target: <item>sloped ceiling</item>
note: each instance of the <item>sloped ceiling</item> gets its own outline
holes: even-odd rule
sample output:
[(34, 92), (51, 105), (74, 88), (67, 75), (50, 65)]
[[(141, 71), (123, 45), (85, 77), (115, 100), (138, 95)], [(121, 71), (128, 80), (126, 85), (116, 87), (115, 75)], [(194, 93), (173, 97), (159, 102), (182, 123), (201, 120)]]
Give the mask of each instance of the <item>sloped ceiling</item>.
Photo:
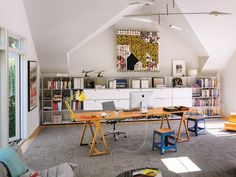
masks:
[[(155, 16), (148, 16), (144, 18), (148, 19), (152, 21), (152, 26), (153, 26), (150, 30), (156, 29), (157, 31), (160, 26), (167, 29), (168, 30), (179, 38), (185, 43), (191, 47), (194, 52), (198, 55), (202, 57), (207, 57), (208, 55), (207, 51), (205, 49), (187, 21), (183, 15), (161, 16), (160, 21), (160, 25), (158, 16), (154, 15)], [(175, 2), (174, 8), (173, 5), (173, 0), (156, 0), (154, 4), (152, 5), (147, 5), (142, 8), (143, 9), (138, 10), (134, 13), (132, 14), (149, 14), (166, 13), (166, 6), (168, 3), (169, 9), (168, 7), (169, 12), (177, 12), (181, 13), (180, 9), (178, 7)], [(145, 26), (149, 26), (147, 27), (150, 28), (150, 25), (146, 23), (141, 24), (140, 22), (138, 26), (137, 25), (131, 17), (126, 17), (121, 21), (116, 24), (115, 27), (119, 29), (119, 28), (126, 27), (131, 29), (133, 28), (137, 29), (135, 28), (145, 29)], [(169, 27), (168, 25), (173, 25), (179, 27), (181, 27), (182, 31), (175, 30)]]
[(182, 12), (196, 11), (200, 12), (213, 11), (229, 12), (233, 15), (225, 16), (221, 16), (199, 15), (185, 15), (185, 17), (195, 34), (201, 42), (205, 49), (209, 55), (209, 57), (203, 66), (202, 71), (204, 73), (212, 73), (220, 71), (224, 68), (228, 61), (232, 56), (235, 51), (236, 47), (236, 15), (236, 1), (234, 0), (217, 1), (213, 0), (175, 0), (178, 6)]
[(68, 72), (67, 53), (81, 41), (108, 22), (111, 19), (122, 11), (129, 5), (129, 1), (125, 0), (77, 0), (24, 0), (25, 7), (32, 33), (33, 38), (40, 64), (42, 72), (53, 72), (66, 73)]
[[(161, 24), (163, 27), (167, 24), (180, 26), (183, 30), (179, 31), (169, 30), (190, 46), (202, 60), (199, 62), (203, 72), (217, 72), (224, 68), (224, 67), (236, 49), (236, 44), (235, 40), (236, 36), (236, 22), (235, 18), (236, 12), (236, 2), (233, 0), (218, 1), (212, 0), (175, 0), (176, 6), (171, 8), (172, 0), (156, 0), (154, 4), (150, 6), (139, 5), (131, 7), (128, 0), (59, 0), (23, 0), (29, 21), (30, 26), (39, 59), (42, 72), (64, 73), (68, 73), (69, 62), (70, 54), (74, 52), (83, 45), (94, 37), (114, 24), (120, 22), (115, 26), (118, 28), (124, 24), (120, 21), (125, 14), (142, 13), (150, 13), (165, 12), (166, 3), (169, 3), (169, 11), (178, 12), (210, 11), (214, 10), (234, 13), (232, 16), (218, 16), (218, 17), (206, 15), (187, 15), (165, 16), (161, 17)], [(124, 19), (123, 21), (131, 26), (133, 19)], [(159, 20), (155, 17), (151, 17), (157, 21)], [(153, 23), (154, 27), (159, 24)]]

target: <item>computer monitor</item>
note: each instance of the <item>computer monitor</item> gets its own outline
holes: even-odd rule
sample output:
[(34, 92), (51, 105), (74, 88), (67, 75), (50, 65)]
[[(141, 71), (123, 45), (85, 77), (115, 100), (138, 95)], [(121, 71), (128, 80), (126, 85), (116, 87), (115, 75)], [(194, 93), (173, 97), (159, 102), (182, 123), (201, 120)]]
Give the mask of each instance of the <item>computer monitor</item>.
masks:
[(151, 91), (133, 91), (131, 92), (130, 93), (130, 99), (129, 97), (130, 105), (130, 109), (140, 109), (141, 101), (144, 101), (148, 109), (149, 108), (154, 108), (154, 99), (153, 92)]

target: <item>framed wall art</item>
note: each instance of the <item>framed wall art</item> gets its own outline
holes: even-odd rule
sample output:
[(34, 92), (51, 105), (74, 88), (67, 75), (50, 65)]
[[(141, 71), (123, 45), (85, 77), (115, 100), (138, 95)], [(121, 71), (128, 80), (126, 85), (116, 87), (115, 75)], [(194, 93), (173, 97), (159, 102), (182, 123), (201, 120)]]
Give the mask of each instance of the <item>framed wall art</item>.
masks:
[(37, 107), (38, 90), (36, 89), (38, 88), (37, 85), (37, 61), (28, 61), (28, 111), (30, 111), (34, 109), (36, 107)]
[(186, 75), (185, 60), (173, 60), (173, 75), (174, 77), (178, 77), (185, 76)]
[(158, 32), (156, 31), (147, 31), (127, 30), (119, 30), (117, 34), (117, 71), (126, 72), (126, 71), (147, 72), (155, 72), (159, 71), (159, 45), (158, 41), (159, 39)]
[(165, 84), (165, 78), (163, 77), (153, 77), (152, 80), (152, 87), (154, 88), (160, 86), (164, 86)]

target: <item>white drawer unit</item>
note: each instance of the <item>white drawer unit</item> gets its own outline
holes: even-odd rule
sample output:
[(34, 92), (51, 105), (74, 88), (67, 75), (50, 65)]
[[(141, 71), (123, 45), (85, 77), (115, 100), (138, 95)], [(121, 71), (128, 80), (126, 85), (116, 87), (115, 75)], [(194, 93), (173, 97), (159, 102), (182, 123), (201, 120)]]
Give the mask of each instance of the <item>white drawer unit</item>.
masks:
[(192, 88), (172, 88), (173, 92), (173, 98), (190, 98), (191, 97), (192, 99)]
[(140, 89), (143, 91), (151, 91), (155, 92), (153, 94), (154, 98), (172, 98), (172, 88), (153, 88), (151, 89)]
[(114, 101), (116, 109), (129, 109), (129, 99), (125, 100), (116, 100)]
[(88, 100), (96, 100), (111, 99), (109, 100), (118, 99), (129, 99), (129, 93), (132, 91), (141, 91), (138, 89), (84, 89), (84, 92)]
[(96, 89), (98, 90), (92, 89), (85, 89), (84, 92), (88, 100), (84, 102), (84, 110), (102, 110), (102, 102), (110, 101), (114, 101), (116, 108), (121, 108), (128, 109), (129, 107), (129, 96), (130, 92), (135, 91), (153, 91), (154, 93), (154, 107), (175, 106), (186, 106), (191, 107), (192, 105), (192, 89), (190, 88), (153, 88), (151, 89), (100, 89), (102, 90)]
[(173, 98), (173, 106), (183, 106), (192, 107), (192, 98)]
[(154, 99), (154, 106), (157, 107), (172, 106), (172, 98), (157, 98), (159, 99)]
[(88, 100), (84, 102), (84, 110), (88, 111), (89, 110), (102, 110), (102, 101), (98, 100)]
[(155, 89), (154, 92), (154, 98), (172, 98), (172, 89), (170, 88), (162, 88), (160, 89)]

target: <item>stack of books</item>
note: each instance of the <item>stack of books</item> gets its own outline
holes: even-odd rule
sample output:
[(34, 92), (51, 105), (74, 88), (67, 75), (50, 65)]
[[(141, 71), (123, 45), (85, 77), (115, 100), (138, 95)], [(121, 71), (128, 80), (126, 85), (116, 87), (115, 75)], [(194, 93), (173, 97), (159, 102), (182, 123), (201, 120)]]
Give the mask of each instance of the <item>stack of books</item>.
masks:
[(125, 79), (116, 79), (116, 88), (127, 88), (127, 80)]

